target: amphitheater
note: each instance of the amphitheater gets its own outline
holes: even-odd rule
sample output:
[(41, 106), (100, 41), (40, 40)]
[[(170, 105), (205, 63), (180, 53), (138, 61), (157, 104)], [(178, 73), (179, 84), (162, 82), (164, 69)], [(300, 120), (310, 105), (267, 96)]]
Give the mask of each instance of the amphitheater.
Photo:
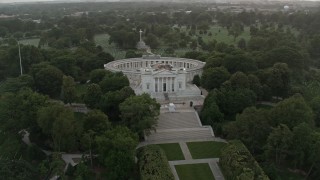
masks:
[(133, 58), (117, 60), (104, 65), (104, 69), (114, 72), (123, 72), (128, 78), (130, 82), (130, 85), (137, 95), (138, 94), (147, 93), (151, 95), (151, 97), (158, 99), (171, 99), (176, 100), (180, 98), (193, 98), (201, 96), (201, 92), (199, 88), (191, 83), (195, 75), (201, 76), (205, 63), (197, 60), (183, 58), (169, 57), (162, 57), (158, 55), (145, 55), (140, 58)]

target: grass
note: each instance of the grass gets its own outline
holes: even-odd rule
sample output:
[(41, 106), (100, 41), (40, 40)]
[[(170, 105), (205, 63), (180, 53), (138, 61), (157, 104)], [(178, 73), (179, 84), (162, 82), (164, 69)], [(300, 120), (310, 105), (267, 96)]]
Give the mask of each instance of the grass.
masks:
[(32, 45), (36, 47), (38, 47), (40, 40), (40, 38), (32, 38), (28, 39), (24, 39), (19, 41), (21, 44), (26, 45)]
[(188, 142), (187, 145), (191, 154), (194, 159), (215, 158), (216, 158), (220, 157), (221, 151), (221, 150), (225, 145), (226, 147), (226, 143), (220, 142), (210, 141), (206, 141), (208, 142)]
[(101, 46), (105, 52), (110, 53), (117, 61), (117, 59), (121, 59), (125, 58), (126, 51), (123, 50), (118, 48), (114, 43), (109, 44), (109, 40), (110, 36), (109, 34), (99, 34), (94, 36), (94, 40), (96, 44)]
[(158, 144), (164, 151), (166, 155), (168, 160), (170, 161), (177, 160), (184, 160), (184, 157), (181, 149), (179, 144), (177, 143), (170, 143), (166, 144)]
[[(229, 35), (227, 28), (217, 25), (214, 25), (209, 27), (211, 28), (207, 31), (208, 33), (206, 34), (199, 34), (199, 29), (196, 33), (196, 35), (202, 37), (203, 41), (206, 42), (215, 40), (218, 42), (223, 42), (227, 44), (233, 45), (237, 45), (238, 41), (242, 38), (246, 40), (247, 42), (250, 38), (250, 28), (248, 27), (244, 27), (244, 31), (235, 39), (234, 38), (232, 35)], [(186, 32), (186, 26), (182, 26), (180, 30), (183, 32)], [(212, 36), (209, 36), (209, 32), (211, 32)], [(193, 39), (195, 39), (198, 37), (194, 36)]]
[(256, 107), (258, 109), (266, 109), (266, 110), (274, 108), (273, 107), (273, 106), (265, 104), (257, 104)]
[(81, 97), (86, 93), (87, 85), (88, 84), (76, 84), (75, 88), (77, 97), (78, 97), (77, 102), (81, 102), (82, 98)]
[(203, 163), (199, 164), (194, 164), (180, 165), (176, 165), (175, 167), (178, 174), (180, 180), (214, 180), (214, 177), (210, 168), (208, 164), (206, 163)]
[(216, 25), (212, 26), (211, 25), (209, 32), (208, 30), (208, 34), (210, 31), (212, 34), (212, 36), (205, 35), (201, 35), (203, 40), (206, 42), (207, 42), (210, 40), (215, 40), (218, 42), (223, 42), (227, 44), (234, 44), (236, 45), (238, 41), (242, 38), (246, 40), (247, 42), (250, 38), (250, 31), (249, 27), (245, 27), (243, 32), (235, 39), (234, 38), (232, 35), (229, 35), (227, 28), (226, 28)]

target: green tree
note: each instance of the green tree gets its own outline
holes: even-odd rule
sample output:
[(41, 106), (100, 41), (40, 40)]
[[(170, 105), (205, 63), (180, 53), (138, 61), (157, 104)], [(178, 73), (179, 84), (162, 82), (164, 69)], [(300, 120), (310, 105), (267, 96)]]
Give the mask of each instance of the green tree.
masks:
[(284, 46), (283, 47), (275, 48), (266, 53), (263, 59), (264, 62), (267, 68), (278, 62), (279, 63), (285, 63), (291, 68), (295, 68), (296, 70), (300, 70), (304, 68), (305, 68), (306, 64), (305, 59), (301, 53), (296, 49)]
[(75, 147), (76, 142), (76, 138), (80, 133), (81, 131), (78, 123), (75, 122), (74, 113), (70, 109), (66, 108), (62, 105), (57, 104), (53, 104), (53, 105), (46, 107), (40, 109), (38, 113), (38, 117), (37, 121), (43, 133), (51, 137), (53, 142), (53, 146), (56, 151), (60, 152), (60, 150), (69, 150)]
[(76, 85), (73, 78), (70, 76), (63, 76), (63, 82), (62, 87), (61, 96), (65, 104), (66, 103), (71, 103), (75, 101), (77, 97), (76, 95), (76, 91), (75, 86)]
[(249, 88), (250, 89), (257, 95), (259, 101), (260, 100), (261, 100), (263, 95), (262, 86), (258, 77), (252, 74), (250, 74), (249, 76), (248, 74)]
[(22, 129), (28, 129), (29, 132), (31, 132), (38, 127), (36, 120), (37, 118), (37, 112), (39, 108), (44, 107), (48, 105), (48, 97), (44, 96), (40, 94), (36, 93), (29, 89), (25, 89), (16, 94), (11, 93), (3, 94), (0, 100), (0, 127), (1, 131), (5, 133), (14, 134), (18, 135), (19, 131)]
[(106, 75), (110, 75), (112, 74), (111, 72), (104, 69), (96, 69), (90, 72), (90, 82), (93, 83), (98, 83), (103, 80), (103, 79)]
[(1, 158), (0, 161), (0, 170), (1, 178), (8, 180), (18, 180), (33, 179), (37, 179), (37, 173), (33, 166), (29, 163), (26, 161), (22, 159), (17, 160), (13, 159), (14, 160), (5, 159)]
[(310, 104), (310, 106), (312, 109), (314, 113), (314, 117), (316, 126), (319, 127), (320, 125), (320, 96), (316, 96), (318, 97), (313, 98), (309, 104)]
[(54, 58), (51, 62), (51, 64), (59, 69), (65, 74), (69, 76), (73, 76), (74, 77), (76, 76), (75, 61), (74, 57), (65, 55), (66, 56), (62, 56)]
[(210, 68), (204, 71), (201, 78), (201, 86), (209, 90), (220, 87), (222, 83), (229, 79), (230, 75), (230, 74), (225, 68), (221, 67), (216, 67), (218, 68)]
[(216, 96), (217, 100), (216, 101), (219, 107), (221, 112), (222, 112), (229, 117), (234, 118), (232, 117), (238, 113), (240, 113), (247, 107), (249, 107), (255, 105), (256, 100), (256, 96), (254, 92), (252, 90), (248, 89), (239, 89), (241, 88), (235, 89), (226, 89), (224, 88), (220, 90), (222, 91), (216, 91)]
[(263, 151), (263, 147), (266, 143), (268, 136), (271, 131), (271, 127), (268, 122), (269, 120), (269, 116), (268, 111), (256, 109), (255, 107), (250, 107), (245, 109), (242, 113), (236, 116), (236, 121), (231, 122), (224, 127), (224, 131), (226, 134), (228, 139), (239, 139), (247, 146), (251, 153), (255, 153)]
[(217, 106), (216, 102), (212, 102), (209, 106), (207, 106), (202, 110), (201, 115), (201, 119), (204, 124), (211, 125), (213, 128), (215, 124), (215, 123), (219, 123), (223, 121), (224, 115), (224, 114), (220, 112), (218, 105)]
[(136, 51), (130, 50), (126, 52), (125, 57), (126, 58), (131, 58), (142, 57), (142, 54), (138, 53), (134, 52)]
[(304, 122), (312, 126), (314, 125), (313, 114), (312, 110), (306, 103), (302, 96), (298, 94), (295, 95), (278, 103), (271, 111), (271, 119), (274, 127), (280, 124), (284, 124), (288, 126), (291, 129), (299, 124)]
[(308, 157), (310, 156), (311, 150), (312, 152), (311, 146), (313, 142), (313, 130), (309, 125), (305, 123), (302, 123), (297, 126), (293, 128), (292, 146), (291, 148), (292, 158), (290, 158), (293, 162), (295, 167), (299, 167), (302, 168), (306, 166), (307, 164)]
[(62, 161), (61, 156), (60, 154), (55, 152), (52, 156), (52, 160), (50, 164), (50, 169), (52, 172), (52, 174), (56, 175), (63, 179), (65, 176), (64, 170), (65, 164), (63, 160)]
[[(101, 88), (102, 92), (107, 93), (105, 92), (119, 90), (126, 86), (129, 86), (129, 81), (127, 77), (121, 72), (119, 73), (114, 73), (108, 76), (105, 76), (101, 82), (99, 84)], [(113, 83), (116, 82), (118, 83)]]
[(34, 80), (35, 78), (35, 83), (36, 89), (40, 92), (44, 94), (46, 94), (52, 97), (54, 97), (60, 94), (61, 90), (63, 75), (63, 73), (58, 69), (54, 67), (50, 66), (47, 67), (42, 69), (38, 71), (35, 75)]
[(319, 58), (320, 56), (320, 35), (318, 35), (314, 36), (313, 38), (311, 38), (308, 49), (311, 56), (315, 58)]
[(240, 71), (245, 73), (252, 72), (258, 69), (257, 68), (255, 61), (252, 58), (247, 55), (243, 54), (236, 54), (234, 55), (227, 55), (224, 60), (224, 65), (227, 70), (231, 73), (236, 73), (234, 72)]
[(230, 78), (230, 82), (232, 87), (236, 89), (237, 88), (249, 88), (249, 81), (248, 76), (241, 72), (237, 72), (233, 74)]
[(82, 160), (79, 164), (78, 163), (76, 167), (75, 174), (76, 180), (84, 180), (90, 178), (89, 175), (90, 172), (88, 167)]
[(4, 81), (0, 86), (0, 93), (9, 92), (17, 93), (20, 89), (25, 88), (34, 88), (34, 81), (32, 77), (28, 75), (23, 75), (16, 78), (9, 78)]
[(108, 174), (107, 172), (108, 179), (115, 180), (124, 180), (129, 178), (134, 166), (135, 149), (138, 144), (138, 136), (126, 127), (122, 127), (120, 126), (106, 132), (102, 135), (96, 137), (96, 142), (98, 146), (99, 158), (102, 163), (109, 169)]
[(128, 97), (136, 95), (135, 94), (131, 87), (126, 86), (120, 90), (116, 91), (110, 91), (106, 93), (106, 94), (102, 96), (99, 108), (106, 113), (112, 122), (113, 121), (119, 121), (120, 119), (120, 114), (119, 105), (127, 99)]
[(134, 132), (138, 133), (140, 137), (144, 137), (143, 136), (144, 131), (148, 132), (148, 130), (152, 129), (157, 123), (157, 118), (160, 112), (160, 104), (157, 103), (155, 99), (153, 99), (147, 94), (143, 94), (141, 95), (128, 97), (124, 102), (119, 105), (120, 109), (122, 122)]
[(102, 93), (100, 86), (97, 84), (93, 84), (95, 83), (88, 85), (83, 99), (86, 105), (90, 108), (98, 108), (101, 99)]
[(268, 157), (269, 157), (272, 159), (274, 159), (277, 164), (280, 165), (283, 160), (288, 156), (289, 148), (290, 148), (293, 135), (289, 128), (285, 125), (284, 124), (280, 124), (280, 125), (273, 129), (269, 136), (267, 140), (267, 144), (266, 148)]
[(150, 46), (152, 49), (156, 49), (160, 44), (159, 40), (158, 40), (157, 36), (153, 35), (155, 34), (149, 33), (146, 38), (145, 40), (146, 44)]
[(246, 43), (245, 39), (241, 38), (238, 42), (237, 47), (238, 45), (238, 48), (245, 50), (246, 48)]
[(269, 68), (267, 83), (269, 87), (270, 87), (273, 94), (278, 97), (286, 97), (288, 96), (288, 92), (290, 89), (290, 74), (288, 66), (284, 63), (276, 63), (270, 70)]
[(84, 120), (84, 130), (87, 131), (91, 130), (98, 134), (100, 134), (106, 131), (111, 128), (111, 124), (108, 119), (108, 116), (104, 114), (104, 113), (99, 110), (93, 110), (89, 112), (88, 112)]
[(201, 80), (200, 81), (200, 76), (199, 75), (195, 75), (193, 79), (192, 83), (198, 86), (200, 86)]

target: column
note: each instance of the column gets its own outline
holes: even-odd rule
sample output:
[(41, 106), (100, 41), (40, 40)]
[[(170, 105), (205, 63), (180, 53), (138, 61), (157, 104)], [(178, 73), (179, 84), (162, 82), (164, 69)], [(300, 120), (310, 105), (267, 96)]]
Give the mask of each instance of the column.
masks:
[(159, 90), (160, 88), (160, 92), (162, 92), (162, 82), (163, 80), (161, 76), (160, 79), (160, 83), (159, 86), (160, 84)]
[(167, 92), (167, 77), (163, 78), (165, 79), (165, 83), (166, 87), (165, 92)]
[(173, 91), (172, 90), (171, 87), (172, 89), (172, 77), (170, 77), (169, 80), (169, 92)]
[(159, 92), (159, 78), (157, 78), (157, 92)]

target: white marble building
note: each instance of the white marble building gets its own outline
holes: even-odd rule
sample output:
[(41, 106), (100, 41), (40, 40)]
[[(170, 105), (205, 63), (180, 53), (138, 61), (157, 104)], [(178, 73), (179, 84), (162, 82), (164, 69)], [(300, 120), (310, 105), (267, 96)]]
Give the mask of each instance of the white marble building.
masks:
[(196, 60), (182, 58), (168, 57), (161, 57), (158, 55), (146, 55), (141, 58), (136, 58), (117, 60), (104, 65), (105, 69), (109, 70), (113, 72), (117, 72), (122, 71), (128, 78), (130, 82), (130, 85), (134, 90), (136, 94), (149, 93), (153, 97), (158, 99), (169, 98), (192, 97), (201, 96), (201, 92), (199, 88), (191, 83), (195, 75), (200, 75), (201, 77), (203, 67), (206, 63)]

